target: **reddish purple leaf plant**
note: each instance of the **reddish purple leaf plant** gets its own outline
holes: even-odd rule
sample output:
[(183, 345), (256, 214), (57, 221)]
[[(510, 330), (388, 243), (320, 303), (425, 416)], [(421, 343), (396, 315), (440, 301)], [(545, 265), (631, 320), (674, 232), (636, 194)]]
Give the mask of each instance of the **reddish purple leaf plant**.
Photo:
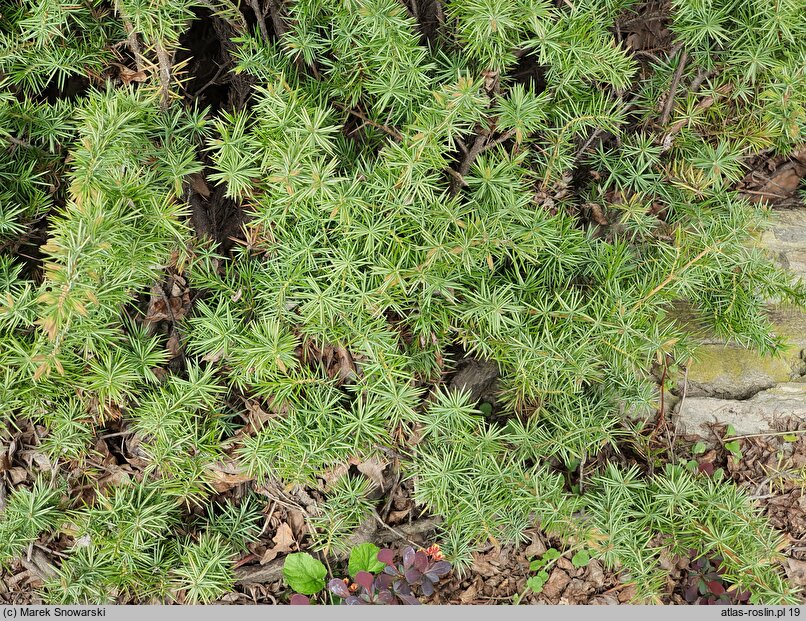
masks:
[(376, 576), (364, 571), (357, 573), (352, 584), (345, 580), (333, 579), (327, 584), (330, 592), (342, 599), (342, 603), (348, 605), (418, 605), (417, 593), (427, 597), (434, 593), (436, 584), (451, 571), (451, 563), (444, 561), (437, 545), (424, 550), (416, 551), (411, 546), (404, 549), (401, 563), (395, 563), (395, 551), (388, 549), (383, 549), (378, 552), (378, 560), (385, 565), (383, 572)]
[[(416, 551), (411, 546), (403, 550), (402, 562), (396, 563), (396, 551), (388, 549), (378, 550), (378, 561), (384, 565), (383, 571), (376, 576), (366, 571), (359, 571), (351, 581), (347, 578), (333, 578), (326, 586), (333, 595), (341, 599), (341, 603), (350, 606), (364, 606), (368, 604), (393, 605), (403, 604), (416, 605), (421, 604), (416, 595), (428, 596), (432, 595), (438, 582), (451, 572), (451, 564), (443, 558), (438, 546), (434, 545), (425, 550)], [(306, 605), (312, 603), (309, 597), (295, 593), (291, 598), (291, 605)]]
[(718, 557), (708, 558), (702, 556), (691, 562), (689, 574), (685, 584), (683, 594), (686, 601), (693, 604), (708, 605), (729, 605), (746, 604), (750, 596), (749, 592), (740, 590), (724, 581), (723, 576), (725, 569), (722, 565), (722, 559)]

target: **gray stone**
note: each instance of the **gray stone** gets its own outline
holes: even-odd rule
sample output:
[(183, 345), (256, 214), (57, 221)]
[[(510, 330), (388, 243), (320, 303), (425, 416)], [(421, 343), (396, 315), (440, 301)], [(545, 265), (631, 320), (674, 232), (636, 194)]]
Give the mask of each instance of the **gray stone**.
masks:
[(724, 399), (747, 399), (764, 390), (771, 388), (780, 383), (798, 380), (803, 374), (803, 361), (800, 355), (802, 343), (795, 343), (779, 357), (763, 357), (754, 351), (726, 345), (709, 343), (701, 346), (696, 352), (697, 360), (689, 365), (687, 380), (686, 394), (693, 397), (714, 397)]
[(452, 378), (449, 384), (450, 389), (469, 392), (471, 395), (471, 400), (475, 402), (482, 398), (488, 390), (490, 390), (499, 376), (498, 366), (493, 362), (472, 358), (468, 358), (459, 363), (457, 371)]
[(773, 224), (768, 230), (764, 231), (760, 238), (760, 244), (778, 257), (781, 263), (802, 277), (806, 279), (806, 208), (780, 210), (773, 213)]
[[(790, 347), (777, 358), (763, 357), (752, 351), (726, 344), (709, 332), (688, 305), (681, 303), (671, 315), (680, 322), (702, 343), (697, 352), (697, 360), (690, 364), (687, 377), (686, 394), (692, 397), (713, 397), (721, 399), (748, 399), (758, 392), (769, 389), (781, 383), (798, 381), (806, 375), (806, 360), (802, 354), (806, 347), (806, 314), (798, 310), (769, 304), (766, 311), (777, 335), (784, 337)], [(775, 211), (772, 215), (773, 225), (759, 236), (758, 243), (772, 254), (786, 268), (806, 281), (806, 208)], [(679, 376), (677, 392), (682, 393)]]
[(678, 411), (675, 418), (679, 432), (700, 435), (707, 438), (710, 434), (708, 425), (714, 423), (731, 424), (739, 435), (762, 433), (778, 430), (778, 421), (788, 418), (794, 418), (800, 421), (806, 421), (806, 382), (791, 382), (780, 384), (771, 389), (760, 392), (750, 399), (744, 400), (734, 400), (705, 397), (688, 398), (678, 404)]

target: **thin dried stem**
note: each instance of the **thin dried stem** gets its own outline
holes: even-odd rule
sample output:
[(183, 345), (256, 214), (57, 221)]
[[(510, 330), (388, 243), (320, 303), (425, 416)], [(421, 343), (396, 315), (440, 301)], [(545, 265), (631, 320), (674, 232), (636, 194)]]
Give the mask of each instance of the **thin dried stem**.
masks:
[(163, 109), (167, 108), (170, 102), (170, 88), (172, 64), (170, 56), (160, 42), (155, 43), (155, 50), (157, 55), (159, 66), (159, 72), (161, 88), (161, 104)]
[(135, 60), (136, 68), (138, 72), (143, 71), (144, 66), (141, 47), (139, 41), (138, 35), (135, 31), (131, 22), (126, 16), (122, 16), (122, 21), (127, 34), (127, 44)]
[(672, 81), (662, 114), (660, 125), (664, 126), (668, 123), (674, 103), (678, 87), (687, 62), (688, 56), (686, 50), (682, 50), (679, 62)]

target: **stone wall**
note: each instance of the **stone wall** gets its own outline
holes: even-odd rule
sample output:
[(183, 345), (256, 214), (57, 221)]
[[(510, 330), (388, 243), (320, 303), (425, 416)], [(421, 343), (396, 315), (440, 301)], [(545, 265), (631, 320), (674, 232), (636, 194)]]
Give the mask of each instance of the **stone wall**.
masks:
[[(770, 314), (776, 333), (785, 337), (791, 346), (778, 358), (762, 357), (751, 351), (703, 337), (697, 361), (689, 366), (685, 384), (685, 399), (677, 399), (673, 407), (675, 418), (682, 432), (704, 434), (707, 424), (715, 422), (732, 424), (740, 435), (774, 430), (779, 419), (793, 416), (806, 421), (806, 314), (793, 309), (771, 309)], [(780, 263), (806, 280), (806, 207), (776, 211), (774, 225), (761, 236), (761, 243), (774, 254)], [(676, 388), (679, 396), (683, 393), (682, 379)]]

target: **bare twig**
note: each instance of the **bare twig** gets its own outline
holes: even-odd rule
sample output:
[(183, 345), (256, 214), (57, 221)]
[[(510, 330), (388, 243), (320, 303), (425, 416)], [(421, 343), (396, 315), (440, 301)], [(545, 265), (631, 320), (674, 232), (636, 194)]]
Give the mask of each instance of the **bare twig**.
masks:
[(170, 93), (171, 71), (172, 65), (170, 56), (160, 42), (155, 43), (155, 50), (158, 57), (160, 81), (161, 85), (162, 107), (166, 109), (170, 101)]
[(586, 456), (587, 455), (583, 454), (579, 464), (579, 485), (578, 487), (580, 496), (584, 493), (585, 485), (585, 474)]
[[(591, 135), (577, 152), (575, 156), (575, 162), (578, 162), (580, 159), (600, 135), (606, 131), (599, 126)], [(639, 93), (634, 93), (629, 99), (625, 101), (623, 110), (625, 114), (631, 110), (639, 98)]]
[(660, 400), (657, 419), (655, 426), (649, 438), (653, 439), (665, 421), (665, 383), (667, 378), (668, 366), (666, 359), (664, 358), (663, 371), (660, 380)]
[(135, 430), (129, 430), (127, 431), (123, 431), (112, 433), (100, 435), (97, 439), (107, 439), (117, 437), (121, 437), (135, 434)]
[(653, 60), (658, 64), (662, 62), (659, 57), (654, 54), (648, 50), (636, 50), (632, 52), (634, 56), (644, 56), (649, 58)]
[(455, 170), (450, 167), (446, 168), (446, 172), (453, 178), (453, 182), (457, 184), (461, 187), (467, 187), (467, 184), (463, 177)]
[(393, 504), (395, 496), (399, 488), (401, 480), (401, 473), (399, 467), (399, 461), (398, 457), (395, 457), (394, 464), (395, 477), (393, 485), (387, 495), (387, 499), (380, 513), (382, 519), (387, 520)]
[(621, 23), (619, 27), (624, 28), (640, 21), (643, 25), (651, 22), (664, 20), (669, 18), (668, 12), (662, 11), (658, 11), (656, 12), (651, 12), (643, 13), (636, 17), (630, 19)]
[[(230, 5), (227, 9), (223, 9), (214, 5), (210, 0), (195, 0), (201, 5), (208, 9), (211, 13), (230, 25), (234, 29), (243, 31), (248, 30), (248, 25), (244, 16), (235, 5)], [(228, 17), (233, 16), (237, 21), (237, 26)]]
[(270, 509), (270, 511), (265, 520), (263, 527), (261, 531), (257, 537), (259, 539), (265, 532), (269, 525), (270, 521), (274, 514), (278, 503), (274, 500)]
[(379, 525), (386, 529), (395, 535), (400, 539), (407, 541), (411, 545), (416, 547), (418, 544), (410, 540), (407, 535), (396, 529), (388, 525), (380, 516), (375, 510), (373, 513), (373, 518), (377, 521)]
[(196, 91), (193, 95), (194, 99), (200, 95), (208, 88), (215, 83), (224, 71), (230, 67), (230, 63), (227, 63), (220, 65), (217, 71), (213, 77), (204, 85)]
[(134, 58), (136, 65), (136, 70), (139, 72), (143, 70), (144, 63), (143, 65), (142, 53), (137, 33), (128, 17), (122, 15), (122, 22), (127, 34), (127, 44)]
[(249, 0), (249, 4), (253, 11), (256, 16), (259, 28), (264, 40), (268, 42), (270, 39), (268, 31), (265, 20), (265, 17), (262, 8), (261, 8), (258, 0)]
[(494, 140), (484, 145), (482, 151), (486, 151), (508, 140), (513, 137), (517, 132), (513, 129), (502, 134)]
[(280, 13), (280, 2), (277, 0), (267, 0), (269, 13), (276, 36), (279, 39), (288, 31)]
[(739, 191), (743, 194), (755, 195), (769, 198), (778, 199), (786, 199), (789, 197), (783, 195), (777, 194), (770, 192), (766, 192), (751, 190), (744, 189)]
[(677, 409), (678, 414), (676, 418), (671, 444), (674, 447), (678, 435), (679, 425), (687, 395), (687, 382), (689, 367), (688, 362), (685, 367), (684, 372), (682, 391), (681, 399)]
[(383, 125), (374, 121), (359, 111), (355, 110), (334, 102), (332, 105), (362, 120), (366, 124), (370, 125), (388, 134), (397, 140), (402, 140), (403, 138), (402, 134), (393, 128), (386, 125)]
[(419, 22), (419, 10), (417, 2), (417, 0), (411, 0), (411, 6), (410, 10), (412, 16), (415, 21)]
[(688, 56), (686, 50), (682, 50), (681, 56), (670, 87), (660, 121), (660, 125), (664, 126), (668, 123), (674, 103), (678, 87), (687, 62)]
[(575, 161), (578, 161), (581, 157), (587, 150), (592, 144), (598, 136), (602, 134), (604, 130), (601, 128), (597, 128), (591, 135), (577, 152), (575, 157)]
[(743, 439), (761, 437), (767, 437), (789, 435), (793, 435), (802, 434), (806, 433), (806, 429), (802, 430), (798, 430), (774, 432), (770, 432), (750, 434), (741, 435), (725, 436), (723, 440), (729, 441), (739, 439)]
[(463, 160), (458, 171), (463, 178), (468, 173), (478, 154), (482, 152), (487, 142), (488, 134), (481, 132), (476, 138), (467, 155)]
[[(684, 126), (688, 123), (688, 119), (684, 118), (676, 122), (670, 129), (664, 137), (662, 141), (662, 150), (667, 152), (671, 147), (674, 136), (681, 131)], [(705, 97), (697, 104), (696, 109), (699, 111), (703, 111), (712, 106), (716, 100), (713, 94)], [(731, 89), (729, 84), (719, 88), (716, 92), (720, 94), (725, 94)]]
[(0, 141), (6, 141), (14, 145), (20, 146), (28, 148), (33, 148), (33, 145), (32, 145), (26, 141), (22, 140), (10, 135), (7, 135), (0, 138)]
[(711, 76), (715, 75), (716, 71), (711, 71), (700, 69), (697, 75), (692, 81), (691, 85), (689, 87), (689, 92), (697, 92), (706, 79)]
[(708, 246), (699, 253), (678, 270), (674, 270), (658, 285), (644, 297), (637, 302), (636, 303), (631, 310), (634, 311), (641, 307), (644, 303), (659, 292), (689, 268), (701, 259), (708, 253), (715, 250), (712, 246)]
[(467, 186), (464, 180), (477, 156), (483, 151), (489, 137), (487, 133), (481, 132), (476, 137), (472, 146), (471, 146), (462, 160), (458, 172), (448, 168), (449, 173), (453, 178), (451, 184), (451, 191), (455, 194), (462, 187)]
[(445, 18), (443, 9), (440, 0), (435, 0), (434, 4), (435, 8), (435, 14), (438, 24), (445, 24)]

